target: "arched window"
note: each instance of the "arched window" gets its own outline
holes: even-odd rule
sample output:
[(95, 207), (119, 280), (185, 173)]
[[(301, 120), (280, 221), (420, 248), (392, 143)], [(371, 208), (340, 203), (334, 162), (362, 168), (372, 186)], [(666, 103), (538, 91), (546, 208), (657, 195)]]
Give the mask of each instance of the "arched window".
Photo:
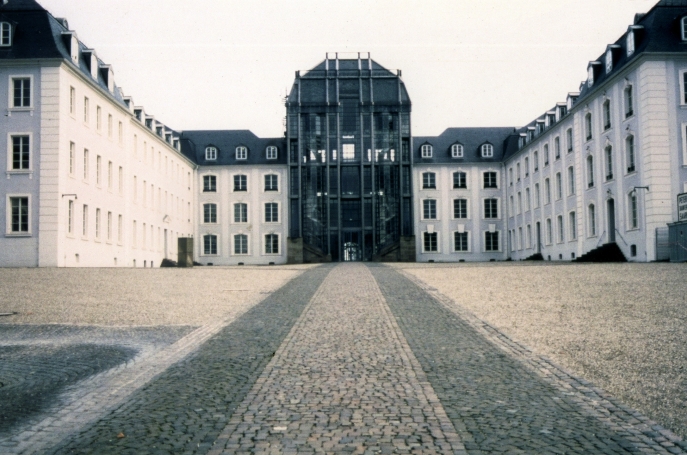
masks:
[(489, 158), (493, 157), (493, 145), (489, 144), (483, 144), (481, 147), (481, 156), (484, 158)]
[(266, 159), (277, 159), (277, 155), (278, 151), (276, 146), (268, 146), (266, 149)]
[(463, 145), (459, 144), (453, 144), (451, 148), (451, 154), (452, 158), (462, 158), (463, 156)]
[(603, 112), (604, 130), (607, 130), (611, 128), (611, 117), (610, 100), (606, 100), (603, 104)]
[(424, 158), (431, 158), (433, 153), (433, 150), (431, 145), (429, 144), (425, 144), (421, 146), (421, 157)]
[(596, 235), (596, 222), (595, 205), (591, 203), (588, 207), (588, 235), (591, 237)]
[(586, 114), (585, 119), (585, 126), (586, 140), (591, 140), (592, 138), (592, 116), (591, 112), (590, 112)]
[(240, 147), (236, 147), (236, 159), (239, 160), (243, 160), (247, 159), (247, 148), (244, 146), (238, 146)]
[(212, 147), (206, 147), (205, 152), (205, 159), (208, 160), (216, 160), (217, 158), (217, 149), (218, 148), (210, 146)]
[(630, 173), (635, 171), (635, 163), (634, 136), (631, 135), (626, 138), (626, 146), (627, 168), (627, 172)]
[(588, 188), (590, 188), (594, 186), (594, 166), (593, 157), (594, 156), (590, 155), (587, 158), (587, 178)]
[(11, 24), (7, 22), (0, 22), (0, 46), (6, 47), (7, 46), (11, 46), (12, 42), (12, 35), (11, 30), (12, 32)]
[(613, 151), (612, 146), (608, 145), (605, 149), (604, 156), (605, 154), (606, 176), (606, 181), (613, 180)]

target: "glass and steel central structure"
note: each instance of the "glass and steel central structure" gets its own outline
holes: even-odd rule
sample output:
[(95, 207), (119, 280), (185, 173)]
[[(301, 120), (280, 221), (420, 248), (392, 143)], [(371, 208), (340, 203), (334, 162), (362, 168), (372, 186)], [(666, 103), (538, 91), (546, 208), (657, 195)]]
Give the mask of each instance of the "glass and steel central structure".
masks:
[(367, 53), (365, 57), (339, 58), (338, 54), (329, 55), (321, 64), (303, 74), (299, 71), (287, 100), (287, 142), (289, 151), (290, 215), (289, 237), (302, 240), (305, 259), (338, 261), (383, 260), (399, 247), (400, 239), (413, 237), (411, 161), (411, 103), (399, 71), (391, 72), (373, 61)]

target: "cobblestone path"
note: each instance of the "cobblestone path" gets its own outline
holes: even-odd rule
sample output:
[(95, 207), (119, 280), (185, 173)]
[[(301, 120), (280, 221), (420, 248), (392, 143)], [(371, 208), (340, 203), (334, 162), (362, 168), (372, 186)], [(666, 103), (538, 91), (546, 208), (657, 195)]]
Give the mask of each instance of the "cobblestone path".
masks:
[(461, 453), (462, 447), (452, 426), (407, 345), (399, 336), (398, 328), (390, 316), (375, 281), (367, 268), (359, 264), (341, 264), (326, 280), (264, 373), (239, 408), (218, 441), (218, 447), (210, 453), (425, 453)]
[(298, 454), (303, 453), (368, 454), (631, 454), (679, 454), (687, 445), (672, 434), (583, 380), (533, 354), (425, 285), (385, 266), (350, 263), (309, 269), (223, 328), (194, 351), (169, 367), (97, 420), (41, 454)]

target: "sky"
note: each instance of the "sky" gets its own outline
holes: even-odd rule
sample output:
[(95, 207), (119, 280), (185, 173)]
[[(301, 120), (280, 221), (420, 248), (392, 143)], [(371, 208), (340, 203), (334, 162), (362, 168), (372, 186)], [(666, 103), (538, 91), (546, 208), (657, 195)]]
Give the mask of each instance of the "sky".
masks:
[(284, 98), (292, 86), (296, 70), (308, 70), (324, 59), (327, 52), (370, 52), (374, 61), (391, 70), (400, 69), (413, 104), (412, 123), (413, 135), (436, 136), (449, 127), (523, 126), (575, 91), (586, 77), (587, 64), (605, 52), (606, 45), (616, 41), (633, 21), (635, 13), (648, 11), (658, 0), (334, 0), (37, 0), (56, 17), (64, 17), (83, 43), (96, 50), (98, 57), (113, 67), (116, 84), (149, 114), (176, 130), (211, 129), (249, 129), (261, 137), (282, 137), (285, 113)]

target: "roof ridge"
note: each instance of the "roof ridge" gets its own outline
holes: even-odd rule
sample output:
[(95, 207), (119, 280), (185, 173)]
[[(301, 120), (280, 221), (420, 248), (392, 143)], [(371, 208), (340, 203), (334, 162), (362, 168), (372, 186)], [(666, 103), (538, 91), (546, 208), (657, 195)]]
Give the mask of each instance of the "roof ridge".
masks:
[(36, 0), (8, 0), (7, 3), (0, 4), (0, 11), (48, 11), (40, 5)]

